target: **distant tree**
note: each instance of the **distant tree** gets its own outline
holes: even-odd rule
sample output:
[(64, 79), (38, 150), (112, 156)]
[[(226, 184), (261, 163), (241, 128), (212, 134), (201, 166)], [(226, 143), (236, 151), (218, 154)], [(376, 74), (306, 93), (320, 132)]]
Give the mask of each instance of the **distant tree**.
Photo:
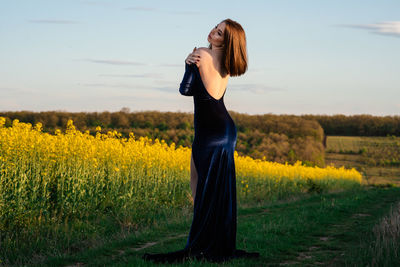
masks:
[(121, 108), (120, 112), (125, 113), (130, 113), (130, 108), (126, 107), (122, 107), (124, 108)]

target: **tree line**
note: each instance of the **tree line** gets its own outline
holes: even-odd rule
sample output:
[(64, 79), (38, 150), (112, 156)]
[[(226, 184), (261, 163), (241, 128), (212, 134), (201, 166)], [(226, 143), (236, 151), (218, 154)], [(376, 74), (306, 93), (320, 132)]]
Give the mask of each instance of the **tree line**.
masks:
[[(322, 143), (324, 136), (324, 132), (318, 121), (303, 118), (295, 115), (274, 115), (270, 114), (258, 115), (251, 115), (230, 111), (229, 112), (236, 125), (238, 132), (236, 151), (242, 156), (246, 155), (252, 157), (282, 163), (288, 162), (292, 164), (299, 160), (310, 166), (324, 166), (324, 147)], [(11, 126), (14, 119), (34, 125), (40, 121), (43, 125), (43, 132), (54, 133), (56, 129), (65, 130), (68, 120), (72, 119), (76, 128), (81, 131), (88, 131), (94, 135), (98, 126), (102, 128), (103, 133), (113, 130), (120, 132), (123, 137), (128, 137), (131, 131), (136, 137), (145, 136), (154, 139), (163, 139), (168, 144), (174, 143), (178, 146), (184, 146), (191, 147), (194, 137), (193, 113), (185, 112), (164, 112), (154, 111), (130, 112), (128, 108), (124, 108), (117, 112), (72, 112), (56, 111), (34, 112), (30, 111), (0, 112), (0, 116), (6, 117), (6, 127)]]
[(326, 135), (362, 136), (400, 136), (400, 115), (388, 116), (375, 116), (367, 114), (353, 115), (348, 115), (338, 114), (336, 115), (301, 115), (302, 118), (314, 120), (318, 121), (324, 130)]

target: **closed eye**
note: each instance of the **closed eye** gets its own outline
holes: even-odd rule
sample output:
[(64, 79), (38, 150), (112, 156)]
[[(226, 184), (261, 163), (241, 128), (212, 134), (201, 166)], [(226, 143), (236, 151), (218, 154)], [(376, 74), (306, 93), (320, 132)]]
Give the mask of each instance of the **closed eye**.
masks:
[[(220, 37), (221, 35), (221, 31), (219, 29), (218, 33)], [(218, 25), (216, 25), (215, 27), (216, 29)]]
[[(222, 36), (221, 33), (220, 29), (218, 32), (219, 36)], [(215, 28), (216, 29), (218, 25), (216, 25)]]

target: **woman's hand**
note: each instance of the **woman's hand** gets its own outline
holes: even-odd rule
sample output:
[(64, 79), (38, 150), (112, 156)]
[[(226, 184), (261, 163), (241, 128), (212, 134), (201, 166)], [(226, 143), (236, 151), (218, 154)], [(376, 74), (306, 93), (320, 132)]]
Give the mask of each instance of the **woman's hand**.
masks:
[(185, 60), (185, 63), (189, 64), (193, 64), (193, 63), (197, 65), (199, 63), (200, 59), (200, 54), (199, 56), (196, 52), (195, 54), (196, 50), (196, 46), (190, 54), (189, 54)]

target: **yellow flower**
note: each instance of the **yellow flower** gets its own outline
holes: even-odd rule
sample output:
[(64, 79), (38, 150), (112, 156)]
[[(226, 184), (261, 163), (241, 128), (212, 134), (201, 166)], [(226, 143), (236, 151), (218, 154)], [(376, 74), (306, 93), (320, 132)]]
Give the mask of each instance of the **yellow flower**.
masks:
[(35, 126), (35, 129), (40, 132), (41, 130), (42, 132), (42, 123), (38, 122)]
[[(49, 191), (53, 182), (62, 195), (69, 196), (63, 203), (67, 209), (71, 206), (83, 207), (91, 202), (99, 202), (104, 195), (103, 188), (117, 191), (108, 194), (118, 194), (123, 205), (133, 200), (139, 203), (149, 203), (153, 205), (167, 205), (173, 207), (181, 207), (185, 205), (180, 195), (185, 194), (190, 177), (190, 163), (192, 148), (177, 146), (173, 142), (169, 145), (163, 140), (140, 137), (136, 139), (133, 133), (129, 133), (129, 138), (120, 138), (122, 134), (115, 131), (102, 134), (100, 126), (96, 127), (95, 136), (83, 133), (75, 128), (72, 120), (68, 120), (66, 133), (57, 128), (54, 135), (40, 131), (42, 125), (38, 123), (34, 128), (29, 124), (14, 120), (11, 127), (2, 127), (6, 121), (4, 117), (0, 117), (0, 179), (13, 182), (8, 186), (11, 197), (21, 199), (20, 207), (30, 207), (32, 211), (41, 209), (45, 203), (47, 191), (34, 202), (29, 197), (21, 196), (21, 192), (28, 192), (26, 186), (32, 184), (32, 188), (40, 188), (43, 182)], [(343, 185), (355, 185), (361, 183), (362, 175), (354, 169), (335, 168), (331, 166), (324, 168), (302, 166), (300, 161), (292, 165), (253, 159), (247, 156), (240, 156), (234, 151), (237, 180), (240, 186), (239, 197), (248, 197), (248, 192), (260, 199), (269, 197), (271, 192), (304, 192), (308, 187), (309, 180), (327, 187), (337, 188)], [(13, 206), (5, 202), (0, 212), (12, 215)], [(33, 218), (22, 215), (18, 219), (27, 223)], [(87, 199), (81, 199), (83, 193), (92, 197)], [(31, 172), (26, 172), (26, 166), (33, 166)], [(14, 182), (20, 186), (13, 187), (14, 179), (21, 179)], [(16, 172), (23, 174), (15, 176)], [(115, 185), (125, 185), (120, 188)], [(34, 213), (27, 212), (28, 216)]]
[(7, 120), (3, 117), (0, 117), (0, 128), (4, 126), (6, 121)]

